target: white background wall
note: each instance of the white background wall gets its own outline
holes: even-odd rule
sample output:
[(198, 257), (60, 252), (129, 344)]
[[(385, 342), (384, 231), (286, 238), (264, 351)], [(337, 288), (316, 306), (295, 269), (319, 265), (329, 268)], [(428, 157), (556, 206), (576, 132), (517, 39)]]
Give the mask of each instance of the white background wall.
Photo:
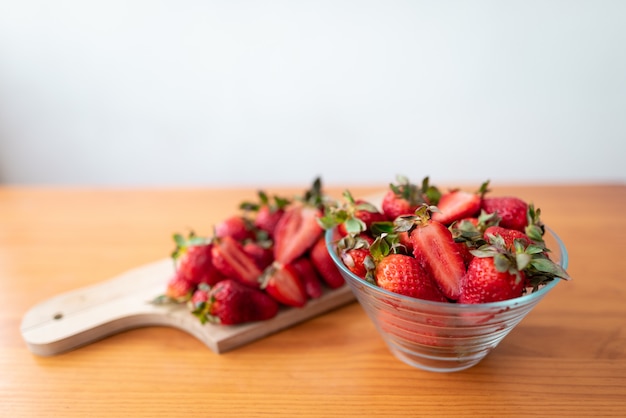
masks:
[(399, 172), (417, 180), (428, 174), (436, 182), (553, 182), (626, 181), (626, 1), (591, 0), (535, 1), (284, 1), (132, 0), (92, 1), (0, 0), (0, 181), (23, 184), (166, 185), (234, 185), (307, 184), (318, 174), (328, 183), (389, 182)]

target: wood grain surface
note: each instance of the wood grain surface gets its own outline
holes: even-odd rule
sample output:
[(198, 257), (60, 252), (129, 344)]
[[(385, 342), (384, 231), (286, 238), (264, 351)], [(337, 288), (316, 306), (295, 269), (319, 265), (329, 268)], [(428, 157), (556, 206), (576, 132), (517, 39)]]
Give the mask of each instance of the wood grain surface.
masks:
[[(626, 189), (625, 185), (534, 185), (492, 186), (495, 194), (519, 196), (542, 208), (543, 220), (562, 238), (569, 252), (571, 282), (560, 283), (484, 361), (463, 372), (440, 374), (413, 369), (392, 356), (356, 301), (227, 353), (216, 354), (194, 337), (174, 328), (152, 327), (126, 331), (78, 349), (49, 358), (31, 354), (19, 331), (24, 314), (34, 305), (60, 293), (97, 284), (117, 274), (167, 256), (173, 248), (172, 233), (192, 230), (207, 234), (215, 223), (234, 212), (240, 200), (255, 198), (255, 189), (143, 189), (0, 187), (0, 417), (146, 417), (233, 416), (238, 417), (409, 416), (626, 416)], [(350, 188), (356, 196), (365, 196), (387, 187), (383, 184)], [(265, 189), (283, 195), (299, 193), (301, 189)], [(343, 188), (334, 187), (327, 192), (339, 197)]]

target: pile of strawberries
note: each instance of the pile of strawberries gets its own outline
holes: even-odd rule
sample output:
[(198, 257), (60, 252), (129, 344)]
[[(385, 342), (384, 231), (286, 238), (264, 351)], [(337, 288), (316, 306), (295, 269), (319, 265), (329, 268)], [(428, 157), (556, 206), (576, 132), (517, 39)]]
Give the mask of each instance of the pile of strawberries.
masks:
[(536, 290), (543, 284), (556, 278), (570, 279), (563, 268), (550, 259), (550, 252), (543, 239), (545, 228), (540, 219), (540, 210), (516, 197), (488, 197), (488, 181), (473, 192), (456, 189), (442, 192), (425, 178), (420, 185), (413, 184), (405, 177), (400, 176), (383, 197), (380, 211), (369, 202), (354, 199), (348, 191), (344, 193), (345, 201), (327, 205), (321, 223), (326, 229), (337, 227), (337, 252), (348, 269), (361, 278), (389, 291), (408, 296), (432, 301), (471, 304), (493, 302), (519, 297), (529, 290)]
[(216, 225), (212, 237), (174, 235), (176, 248), (172, 255), (177, 268), (164, 293), (154, 302), (186, 304), (201, 321), (229, 325), (269, 319), (275, 316), (282, 306), (297, 308), (333, 289), (344, 286), (344, 279), (328, 253), (323, 231), (334, 228), (337, 252), (346, 267), (356, 275), (386, 290), (411, 297), (440, 302), (471, 304), (499, 301), (518, 297), (556, 278), (569, 279), (568, 273), (550, 259), (550, 252), (543, 239), (545, 228), (540, 219), (540, 210), (515, 197), (488, 197), (488, 181), (473, 192), (456, 189), (443, 192), (424, 178), (420, 185), (414, 184), (400, 175), (385, 193), (380, 208), (364, 200), (355, 200), (348, 190), (341, 202), (324, 196), (319, 177), (303, 195), (291, 198), (271, 197), (261, 191), (257, 202), (245, 202), (240, 205), (241, 213), (228, 218)]
[(172, 255), (176, 266), (174, 275), (167, 284), (165, 294), (155, 299), (154, 303), (170, 303), (187, 304), (192, 312), (204, 323), (209, 322), (229, 325), (270, 319), (276, 315), (281, 307), (302, 307), (310, 300), (322, 296), (326, 290), (336, 289), (344, 284), (344, 280), (327, 251), (323, 235), (324, 231), (319, 222), (326, 205), (319, 177), (302, 195), (289, 198), (274, 196), (270, 198), (264, 191), (258, 192), (258, 202), (245, 202), (241, 204), (239, 213), (224, 220), (214, 227), (213, 235), (209, 237), (201, 236), (191, 233), (186, 237), (179, 234), (174, 235), (176, 247)]

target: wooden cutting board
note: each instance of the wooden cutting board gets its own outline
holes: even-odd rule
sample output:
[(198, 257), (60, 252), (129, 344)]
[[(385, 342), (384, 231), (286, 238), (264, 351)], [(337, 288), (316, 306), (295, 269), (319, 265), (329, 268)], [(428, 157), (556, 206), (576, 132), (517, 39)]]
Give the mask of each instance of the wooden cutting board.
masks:
[(166, 284), (173, 272), (172, 259), (165, 259), (129, 271), (104, 282), (58, 295), (35, 306), (26, 313), (21, 324), (21, 333), (30, 350), (36, 355), (51, 356), (83, 346), (128, 329), (150, 326), (168, 326), (180, 329), (196, 337), (216, 353), (223, 353), (354, 301), (354, 297), (347, 284), (336, 290), (327, 290), (320, 298), (311, 300), (302, 308), (283, 308), (274, 319), (232, 326), (203, 324), (183, 306), (173, 305), (155, 305), (150, 302), (164, 292)]

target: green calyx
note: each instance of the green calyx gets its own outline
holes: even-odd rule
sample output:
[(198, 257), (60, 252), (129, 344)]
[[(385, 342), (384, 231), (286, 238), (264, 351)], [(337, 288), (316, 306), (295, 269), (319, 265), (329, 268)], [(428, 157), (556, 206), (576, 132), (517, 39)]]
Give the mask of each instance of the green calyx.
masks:
[(470, 251), (474, 256), (483, 258), (488, 257), (493, 257), (495, 269), (501, 272), (507, 272), (519, 275), (518, 273), (523, 271), (528, 281), (534, 292), (542, 285), (556, 278), (566, 280), (570, 280), (570, 276), (563, 268), (548, 257), (543, 241), (538, 244), (534, 243), (526, 246), (523, 240), (519, 239), (514, 240), (513, 250), (509, 250), (506, 246), (503, 238), (499, 235), (489, 236), (489, 242), (475, 250)]
[(437, 187), (430, 184), (429, 177), (425, 177), (422, 181), (421, 186), (411, 183), (407, 176), (399, 175), (396, 178), (396, 183), (390, 183), (389, 187), (397, 197), (407, 200), (412, 206), (423, 204), (436, 205), (441, 197), (441, 193)]

